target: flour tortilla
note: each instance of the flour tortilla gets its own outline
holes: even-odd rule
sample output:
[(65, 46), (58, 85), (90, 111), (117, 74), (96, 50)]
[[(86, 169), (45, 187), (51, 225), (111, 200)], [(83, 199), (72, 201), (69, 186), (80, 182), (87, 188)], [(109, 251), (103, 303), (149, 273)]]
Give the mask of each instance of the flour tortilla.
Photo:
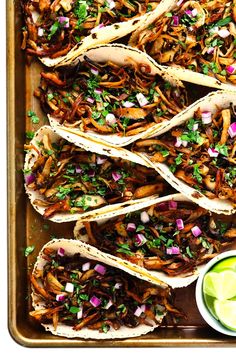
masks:
[[(150, 281), (150, 276), (142, 275), (133, 270), (131, 270), (124, 265), (117, 262), (98, 250), (77, 240), (61, 239), (55, 239), (45, 244), (38, 256), (32, 273), (35, 274), (37, 270), (42, 270), (47, 262), (43, 256), (43, 248), (50, 248), (56, 250), (62, 247), (65, 251), (65, 254), (72, 255), (76, 253), (80, 253), (82, 257), (83, 257), (101, 262), (124, 271), (140, 279)], [(93, 330), (86, 328), (84, 328), (78, 331), (73, 330), (72, 327), (59, 323), (56, 330), (54, 329), (52, 324), (42, 324), (46, 331), (50, 331), (52, 334), (69, 338), (100, 339), (127, 338), (140, 336), (152, 331), (159, 326), (166, 313), (162, 315), (157, 315), (156, 317), (159, 323), (157, 324), (153, 322), (151, 326), (143, 324), (135, 328), (122, 327), (117, 330), (112, 329), (106, 333), (101, 333), (97, 330)], [(33, 291), (31, 295), (32, 299), (32, 304), (35, 310), (44, 309), (44, 301)], [(167, 288), (166, 284), (159, 281), (159, 285), (163, 288)], [(151, 282), (155, 284), (152, 280)]]
[(122, 22), (103, 27), (99, 29), (94, 29), (94, 32), (86, 37), (73, 48), (65, 55), (57, 58), (52, 59), (48, 57), (44, 58), (40, 58), (41, 62), (45, 65), (49, 67), (58, 66), (64, 66), (69, 64), (76, 58), (80, 55), (84, 53), (88, 49), (94, 47), (99, 44), (101, 44), (113, 42), (120, 38), (125, 36), (136, 30), (147, 23), (149, 23), (166, 12), (172, 6), (173, 0), (162, 0), (155, 10), (138, 17)]
[[(124, 202), (108, 205), (82, 213), (76, 213), (64, 212), (56, 213), (48, 220), (59, 223), (73, 221), (91, 216), (98, 219), (104, 216), (104, 215), (111, 216), (115, 213), (127, 212), (138, 209), (140, 203), (147, 203), (151, 200), (156, 197), (155, 194), (154, 196), (131, 200)], [(113, 148), (107, 149), (100, 144), (89, 142), (91, 141), (78, 137), (76, 139), (76, 144), (85, 150), (95, 152), (99, 154), (115, 157), (119, 157), (149, 167), (149, 164), (141, 157), (127, 150), (121, 148), (117, 149)], [(38, 146), (37, 142), (42, 140), (43, 134), (49, 134), (51, 142), (56, 142), (59, 138), (64, 138), (73, 143), (75, 141), (63, 133), (59, 135), (58, 133), (61, 133), (59, 129), (55, 131), (50, 126), (42, 126), (36, 133), (30, 144), (36, 148), (36, 150), (32, 148), (26, 153), (25, 159), (24, 170), (30, 169), (33, 165), (38, 155), (37, 150), (40, 151), (40, 147)], [(33, 208), (43, 216), (46, 207), (35, 205), (34, 201), (37, 199), (45, 199), (38, 191), (31, 190), (25, 183), (25, 189)]]
[[(147, 270), (145, 268), (135, 265), (137, 267), (137, 272), (143, 273), (144, 271), (149, 273), (153, 278), (159, 281), (160, 280), (171, 286), (173, 288), (178, 288), (185, 287), (195, 281), (198, 277), (199, 273), (204, 266), (204, 265), (199, 266), (194, 270), (192, 274), (187, 274), (181, 277), (181, 276), (172, 277), (161, 271)], [(172, 200), (177, 201), (185, 201), (192, 202), (188, 198), (183, 195), (178, 193), (179, 194), (175, 194), (155, 199), (156, 200), (150, 200), (149, 204), (144, 205), (140, 205), (140, 209), (156, 204)], [(84, 242), (88, 242), (88, 238), (86, 234), (80, 234), (80, 230), (84, 228), (83, 223), (81, 220), (78, 220), (74, 229), (74, 237)], [(116, 260), (119, 264), (124, 263), (128, 268), (132, 269), (134, 266), (134, 264), (129, 261), (123, 260), (116, 256), (110, 255), (106, 255), (111, 259)], [(99, 224), (106, 222), (109, 218), (104, 218), (99, 220)], [(83, 220), (84, 221), (92, 221), (96, 220), (90, 217)], [(114, 217), (118, 216), (116, 214)]]
[[(79, 59), (82, 63), (85, 56), (98, 63), (103, 62), (111, 61), (121, 66), (126, 64), (129, 58), (135, 62), (147, 64), (151, 69), (151, 75), (160, 75), (165, 80), (169, 82), (174, 86), (184, 87), (182, 82), (170, 74), (159, 65), (148, 55), (137, 49), (120, 44), (108, 44), (97, 46), (94, 48), (89, 49), (82, 55), (69, 62), (70, 65), (74, 65), (78, 63)], [(80, 127), (76, 128), (67, 127), (59, 123), (58, 120), (49, 115), (48, 118), (51, 126), (55, 129), (61, 128), (60, 129), (70, 135), (73, 134), (79, 137), (83, 137), (95, 142), (101, 143), (107, 146), (121, 147), (128, 145), (137, 140), (145, 138), (153, 135), (160, 129), (165, 126), (166, 122), (157, 123), (143, 132), (132, 136), (121, 136), (117, 134), (111, 134), (105, 135), (92, 131), (82, 131)]]
[[(225, 200), (217, 198), (211, 199), (209, 198), (199, 191), (193, 188), (176, 177), (173, 174), (165, 163), (152, 162), (149, 156), (144, 153), (136, 153), (141, 157), (146, 160), (147, 164), (151, 167), (155, 168), (158, 173), (175, 189), (200, 206), (215, 213), (228, 215), (236, 213), (236, 209), (229, 200)], [(208, 111), (215, 112), (219, 108), (228, 108), (231, 102), (236, 103), (236, 92), (231, 91), (216, 91), (218, 92), (213, 92), (195, 102), (186, 109), (177, 115), (170, 121), (166, 122), (166, 126), (158, 131), (154, 136), (158, 136), (187, 121), (193, 117), (194, 113), (199, 107), (201, 111)]]

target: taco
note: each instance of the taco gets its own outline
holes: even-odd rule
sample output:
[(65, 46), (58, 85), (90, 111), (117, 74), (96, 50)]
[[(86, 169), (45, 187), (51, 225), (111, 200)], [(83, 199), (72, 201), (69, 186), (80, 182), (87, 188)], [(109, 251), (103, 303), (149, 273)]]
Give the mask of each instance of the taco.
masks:
[(235, 1), (221, 0), (199, 0), (201, 1), (174, 0), (172, 8), (162, 16), (157, 18), (154, 22), (137, 30), (130, 39), (129, 44), (138, 48), (146, 52), (160, 64), (168, 66), (170, 73), (177, 76), (182, 80), (211, 87), (235, 90), (236, 76), (236, 66), (235, 62), (236, 54), (235, 44), (236, 40), (236, 20)]
[(136, 29), (149, 18), (155, 17), (159, 14), (161, 14), (168, 10), (172, 0), (143, 0), (138, 2), (133, 0), (128, 1), (94, 0), (96, 1), (74, 0), (22, 0), (22, 11), (24, 16), (25, 24), (22, 31), (23, 35), (22, 49), (25, 49), (28, 57), (37, 56), (46, 66), (54, 66), (62, 63), (82, 53), (87, 49), (101, 43), (108, 43), (125, 36)]
[(236, 224), (234, 218), (218, 216), (207, 211), (180, 194), (175, 194), (165, 197), (157, 198), (144, 208), (140, 204), (140, 209), (132, 212), (97, 221), (92, 218), (77, 222), (74, 231), (75, 238), (87, 243), (106, 253), (111, 254), (124, 260), (127, 267), (133, 263), (142, 269), (148, 270), (152, 276), (165, 282), (174, 288), (187, 286), (197, 278), (202, 265), (221, 252), (231, 247), (236, 247)]
[[(120, 211), (129, 210), (129, 207), (136, 208), (135, 204), (151, 199), (157, 195), (166, 193), (172, 190), (164, 179), (156, 173), (155, 169), (150, 168), (123, 158), (119, 157), (120, 150), (118, 150), (117, 156), (106, 156), (103, 154), (99, 154), (99, 145), (97, 153), (89, 151), (89, 146), (87, 147), (88, 151), (81, 147), (73, 144), (62, 138), (57, 134), (48, 126), (43, 126), (36, 134), (30, 144), (25, 146), (28, 151), (26, 155), (24, 170), (25, 176), (25, 188), (33, 207), (46, 218), (56, 222), (62, 222), (76, 220), (82, 216), (108, 214), (116, 210)], [(132, 159), (131, 155), (136, 156), (130, 152), (128, 157)], [(134, 161), (138, 161), (135, 157)]]
[(141, 140), (137, 142), (133, 145), (133, 151), (137, 152), (150, 161), (151, 165), (176, 189), (201, 206), (216, 213), (229, 214), (235, 213), (236, 209), (236, 159), (235, 155), (236, 151), (235, 139), (236, 135), (236, 119), (235, 108), (236, 96), (235, 92), (220, 91), (210, 94), (196, 102), (180, 115), (175, 117), (157, 136), (151, 139)]
[(114, 261), (108, 260), (106, 256), (92, 247), (75, 240), (61, 239), (51, 241), (44, 246), (39, 255), (30, 278), (32, 286), (32, 302), (34, 310), (30, 311), (30, 315), (44, 326), (45, 330), (57, 336), (101, 339), (124, 338), (139, 336), (152, 331), (159, 326), (166, 313), (175, 314), (181, 314), (171, 303), (171, 296), (170, 289), (166, 284), (159, 281), (158, 285), (149, 282), (127, 268), (118, 264)]
[(87, 51), (84, 55), (76, 59), (78, 64), (52, 71), (42, 71), (41, 76), (41, 83), (39, 88), (35, 90), (34, 95), (39, 98), (43, 111), (48, 115), (51, 126), (56, 127), (62, 127), (67, 133), (71, 133), (113, 146), (124, 146), (139, 138), (149, 136), (162, 126), (163, 122), (170, 119), (188, 105), (187, 93), (181, 82), (168, 75), (158, 67), (152, 59), (140, 51), (120, 45), (102, 45)]

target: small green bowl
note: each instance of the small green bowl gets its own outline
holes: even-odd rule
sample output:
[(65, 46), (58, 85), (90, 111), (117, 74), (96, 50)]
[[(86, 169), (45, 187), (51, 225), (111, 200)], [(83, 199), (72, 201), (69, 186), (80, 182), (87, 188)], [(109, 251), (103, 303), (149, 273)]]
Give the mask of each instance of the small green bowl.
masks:
[(235, 331), (228, 329), (221, 324), (211, 313), (207, 307), (205, 303), (203, 291), (203, 280), (205, 275), (215, 264), (224, 259), (234, 256), (236, 256), (236, 250), (230, 250), (232, 251), (227, 251), (220, 254), (215, 257), (208, 262), (201, 271), (198, 278), (196, 285), (195, 296), (198, 309), (200, 313), (204, 319), (208, 324), (210, 326), (217, 331), (226, 335), (232, 336), (236, 336), (236, 331)]

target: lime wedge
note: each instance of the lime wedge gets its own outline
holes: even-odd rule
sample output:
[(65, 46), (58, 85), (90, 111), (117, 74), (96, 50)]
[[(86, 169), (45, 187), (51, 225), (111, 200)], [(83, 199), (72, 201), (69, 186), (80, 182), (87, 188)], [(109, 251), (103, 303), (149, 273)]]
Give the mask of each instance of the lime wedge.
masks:
[(235, 272), (231, 270), (226, 270), (219, 273), (211, 272), (211, 271), (206, 274), (203, 280), (203, 292), (208, 295), (214, 297), (219, 300), (226, 300), (236, 296), (236, 272)]
[(228, 300), (223, 301), (217, 300), (215, 300), (214, 303), (214, 308), (216, 313), (218, 317), (220, 322), (226, 327), (234, 331), (236, 331), (236, 301)]
[(216, 265), (212, 267), (211, 271), (218, 272), (220, 272), (224, 270), (232, 270), (236, 271), (236, 257), (234, 256), (232, 256), (216, 263)]
[(206, 294), (204, 294), (204, 300), (207, 307), (209, 311), (212, 315), (212, 316), (218, 320), (218, 318), (215, 312), (214, 305), (214, 301), (217, 300), (213, 297)]

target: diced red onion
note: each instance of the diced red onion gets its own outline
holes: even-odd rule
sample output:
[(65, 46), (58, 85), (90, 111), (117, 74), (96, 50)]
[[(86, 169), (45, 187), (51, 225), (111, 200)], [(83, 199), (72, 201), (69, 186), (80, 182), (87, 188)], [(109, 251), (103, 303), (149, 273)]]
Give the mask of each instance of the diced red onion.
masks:
[(89, 302), (93, 305), (92, 306), (96, 307), (100, 306), (101, 302), (101, 300), (94, 295), (94, 296), (91, 297)]
[(179, 0), (176, 5), (179, 6), (183, 3), (184, 0)]
[(106, 267), (100, 264), (96, 264), (94, 268), (95, 271), (102, 275), (104, 275), (106, 272)]
[(201, 229), (197, 226), (194, 226), (191, 230), (193, 235), (196, 237), (197, 237), (202, 233)]
[(233, 74), (236, 68), (233, 66), (230, 65), (226, 67), (226, 70), (229, 74)]
[(192, 16), (195, 17), (197, 16), (198, 12), (198, 11), (195, 7), (192, 11)]
[(65, 249), (64, 249), (60, 247), (57, 252), (58, 255), (62, 257), (65, 255)]
[(90, 70), (92, 74), (97, 75), (99, 74), (99, 72), (97, 68), (92, 67)]
[(38, 36), (41, 37), (44, 35), (44, 29), (40, 27), (38, 29)]
[(136, 229), (136, 225), (133, 223), (128, 223), (126, 229), (126, 230), (130, 232), (134, 232)]
[(146, 243), (147, 241), (147, 240), (143, 234), (136, 234), (135, 237), (135, 241), (138, 246), (139, 247)]
[(86, 271), (90, 269), (91, 263), (89, 262), (87, 262), (83, 264), (82, 267), (82, 271)]
[(187, 147), (188, 143), (188, 141), (184, 140), (182, 140), (182, 145), (185, 147)]
[(114, 286), (114, 289), (120, 289), (122, 286), (122, 284), (117, 282)]
[(65, 299), (65, 295), (63, 294), (57, 294), (56, 297), (56, 301), (64, 301)]
[(169, 210), (176, 210), (177, 208), (178, 203), (175, 201), (171, 200), (168, 202)]
[(192, 14), (192, 10), (185, 10), (185, 14), (187, 14), (187, 15), (192, 17), (193, 15)]
[(159, 203), (157, 206), (158, 211), (159, 210), (166, 211), (169, 209), (169, 206), (167, 202), (161, 202), (163, 203)]
[(64, 28), (69, 28), (69, 18), (67, 17), (62, 16), (58, 17), (58, 22), (63, 25)]
[(124, 101), (123, 103), (123, 107), (128, 108), (130, 108), (134, 106), (135, 104), (132, 102), (128, 101)]
[(230, 34), (230, 32), (226, 29), (222, 29), (218, 31), (218, 35), (222, 38), (227, 38)]
[(111, 125), (115, 124), (117, 120), (116, 119), (115, 115), (111, 113), (109, 113), (107, 114), (105, 119), (107, 124), (110, 125)]
[(35, 174), (33, 173), (26, 173), (24, 176), (25, 181), (26, 185), (28, 185), (34, 182), (36, 178)]
[(176, 141), (175, 145), (176, 147), (180, 147), (182, 145), (182, 141), (180, 137), (176, 137)]
[(89, 97), (85, 100), (88, 102), (92, 104), (93, 104), (95, 100), (93, 98)]
[(180, 230), (184, 229), (184, 223), (182, 219), (176, 219), (176, 225), (178, 230)]
[(66, 292), (73, 293), (74, 289), (74, 285), (72, 283), (68, 282), (67, 282), (65, 286), (65, 290)]
[(95, 33), (96, 32), (100, 29), (104, 27), (104, 24), (102, 23), (92, 29), (91, 32), (91, 33)]
[(76, 173), (81, 173), (82, 172), (82, 168), (80, 166), (76, 166), (76, 170), (75, 168)]
[(112, 172), (112, 177), (115, 182), (116, 182), (122, 178), (122, 175), (117, 172), (112, 171), (114, 172)]
[(231, 138), (234, 138), (236, 135), (236, 122), (235, 122), (231, 124), (228, 130), (228, 132)]
[(142, 222), (142, 223), (146, 223), (150, 221), (150, 219), (148, 213), (145, 211), (143, 211), (142, 213), (141, 211), (140, 218)]
[(103, 308), (108, 309), (113, 305), (113, 303), (109, 298), (109, 300), (105, 307)]
[(142, 107), (146, 105), (150, 103), (149, 102), (145, 96), (141, 93), (137, 93), (139, 94), (136, 94), (136, 97), (141, 108)]
[(217, 157), (219, 154), (219, 152), (213, 148), (208, 148), (208, 150), (207, 150), (210, 157)]
[(107, 0), (107, 1), (109, 5), (110, 10), (111, 9), (115, 8), (115, 6), (116, 6), (114, 1), (112, 0)]
[(209, 111), (204, 111), (202, 112), (201, 113), (202, 119), (202, 123), (204, 124), (208, 124), (212, 122), (212, 113)]
[(144, 304), (143, 303), (140, 307), (143, 313), (144, 312), (145, 312), (147, 308), (148, 307)]
[(135, 316), (140, 317), (140, 316), (143, 312), (141, 308), (142, 307), (137, 306), (137, 307), (134, 313)]
[(180, 252), (179, 247), (175, 246), (171, 246), (173, 247), (166, 248), (166, 254), (171, 255), (176, 255), (180, 254)]
[(173, 26), (178, 26), (179, 24), (179, 16), (175, 15), (172, 17), (173, 21)]
[(95, 170), (92, 170), (92, 169), (88, 171), (88, 176), (90, 177), (94, 177), (95, 175)]
[(198, 125), (199, 127), (198, 123), (195, 123), (192, 128), (192, 131), (194, 131), (198, 130)]
[(83, 308), (82, 305), (77, 313), (77, 319), (81, 319), (83, 316)]
[(95, 93), (99, 95), (103, 92), (103, 89), (99, 88), (97, 88), (94, 90), (94, 94)]
[(96, 162), (99, 166), (100, 165), (106, 162), (107, 160), (107, 158), (99, 156), (97, 156)]
[(214, 51), (214, 47), (209, 47), (207, 50), (208, 55), (209, 54), (212, 54)]
[(210, 34), (218, 33), (219, 29), (219, 27), (214, 27), (210, 29), (209, 30)]

